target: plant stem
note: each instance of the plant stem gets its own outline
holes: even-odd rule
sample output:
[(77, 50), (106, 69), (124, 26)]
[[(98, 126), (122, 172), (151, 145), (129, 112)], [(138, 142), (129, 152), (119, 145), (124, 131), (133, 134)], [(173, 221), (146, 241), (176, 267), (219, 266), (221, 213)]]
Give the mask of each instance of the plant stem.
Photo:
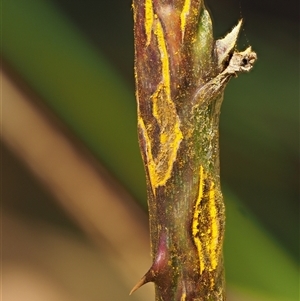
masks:
[(134, 17), (136, 94), (138, 107), (138, 130), (140, 147), (145, 168), (147, 183), (153, 265), (133, 290), (150, 281), (155, 283), (157, 301), (225, 300), (225, 286), (222, 250), (225, 224), (225, 215), (224, 204), (220, 186), (219, 157), (219, 118), (224, 89), (230, 78), (240, 72), (250, 70), (257, 57), (250, 47), (243, 52), (236, 52), (235, 47), (242, 21), (224, 38), (214, 42), (212, 31), (212, 22), (203, 2), (199, 0), (133, 0)]

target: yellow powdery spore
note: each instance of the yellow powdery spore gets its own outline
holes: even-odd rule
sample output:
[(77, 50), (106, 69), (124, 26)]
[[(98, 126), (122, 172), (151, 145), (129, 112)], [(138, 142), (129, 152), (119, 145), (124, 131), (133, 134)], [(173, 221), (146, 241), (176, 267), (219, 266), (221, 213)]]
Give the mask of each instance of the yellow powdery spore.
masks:
[(150, 44), (151, 40), (152, 28), (153, 26), (154, 14), (152, 0), (145, 0), (145, 30), (147, 39), (146, 44), (147, 47)]
[(180, 16), (181, 24), (182, 40), (184, 39), (184, 35), (185, 31), (187, 17), (190, 11), (191, 4), (191, 0), (185, 0), (184, 3), (182, 11)]
[(160, 52), (160, 56), (162, 67), (162, 75), (163, 81), (162, 83), (166, 91), (167, 96), (168, 100), (172, 102), (170, 98), (171, 98), (170, 83), (170, 76), (169, 59), (163, 30), (161, 23), (158, 19), (155, 28), (155, 34), (157, 38), (159, 51)]
[(146, 127), (142, 118), (139, 115), (138, 120), (138, 126), (139, 128), (142, 132), (143, 137), (145, 140), (145, 148), (146, 146), (145, 152), (147, 160), (147, 166), (150, 178), (153, 193), (155, 196), (155, 190), (154, 185), (156, 176), (156, 170), (154, 161), (151, 150), (151, 141), (148, 135)]
[(204, 193), (204, 186), (205, 180), (207, 177), (206, 173), (204, 173), (204, 170), (202, 166), (200, 166), (199, 179), (199, 185), (198, 196), (196, 201), (195, 208), (193, 216), (192, 229), (192, 233), (195, 244), (198, 251), (199, 257), (200, 269), (200, 273), (201, 275), (204, 270), (205, 266), (203, 250), (202, 245), (200, 238), (201, 233), (199, 228), (200, 224), (199, 219), (199, 213), (201, 200), (203, 199)]
[(178, 149), (183, 137), (180, 127), (180, 120), (177, 114), (175, 105), (171, 98), (171, 91), (169, 59), (163, 29), (159, 20), (157, 20), (154, 33), (157, 38), (158, 47), (160, 55), (161, 65), (162, 80), (152, 97), (153, 105), (153, 116), (155, 117), (160, 128), (160, 145), (158, 155), (155, 159), (156, 171), (156, 176), (154, 180), (154, 186), (156, 187), (165, 185), (167, 181), (171, 176), (173, 165), (176, 160)]
[[(171, 92), (169, 60), (163, 29), (159, 19), (156, 19), (153, 26), (154, 32), (157, 42), (157, 46), (161, 63), (161, 81), (158, 85), (155, 92), (151, 95), (152, 107), (152, 112), (153, 116), (156, 120), (159, 127), (159, 141), (154, 137), (149, 136), (147, 127), (141, 115), (139, 114), (138, 124), (146, 144), (145, 152), (147, 160), (147, 167), (152, 188), (153, 193), (155, 194), (155, 189), (160, 186), (164, 186), (171, 176), (174, 163), (176, 161), (178, 149), (183, 138), (183, 135), (180, 129), (180, 120), (177, 114), (175, 105), (171, 98)], [(152, 149), (155, 143), (159, 143), (157, 155), (153, 157)]]
[(217, 250), (219, 245), (218, 240), (219, 230), (218, 232), (218, 227), (217, 210), (215, 200), (215, 186), (213, 182), (212, 182), (210, 187), (209, 196), (209, 208), (211, 223), (211, 233), (210, 246), (210, 250), (209, 255), (210, 253), (211, 268), (214, 269), (217, 267), (218, 261)]

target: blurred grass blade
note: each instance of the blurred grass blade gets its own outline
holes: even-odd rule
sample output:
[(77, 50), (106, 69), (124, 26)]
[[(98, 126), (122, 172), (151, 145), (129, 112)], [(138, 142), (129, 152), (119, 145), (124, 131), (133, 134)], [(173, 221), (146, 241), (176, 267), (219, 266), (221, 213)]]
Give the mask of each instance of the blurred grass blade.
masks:
[(142, 166), (137, 158), (140, 158), (137, 141), (134, 93), (124, 83), (118, 75), (99, 53), (92, 47), (69, 21), (49, 2), (41, 0), (14, 0), (3, 2), (2, 39), (2, 48), (4, 59), (8, 61), (45, 100), (50, 107), (68, 124), (84, 142), (127, 187), (135, 187), (133, 191), (139, 199), (143, 199), (146, 191), (144, 181), (136, 186), (136, 178), (144, 179)]
[(225, 190), (225, 200), (227, 208), (226, 236), (224, 249), (225, 255), (226, 276), (229, 287), (248, 292), (252, 296), (261, 296), (261, 300), (286, 301), (298, 300), (299, 294), (298, 286), (299, 282), (299, 277), (297, 269), (297, 265), (287, 254), (264, 230), (250, 213), (241, 204), (232, 194)]

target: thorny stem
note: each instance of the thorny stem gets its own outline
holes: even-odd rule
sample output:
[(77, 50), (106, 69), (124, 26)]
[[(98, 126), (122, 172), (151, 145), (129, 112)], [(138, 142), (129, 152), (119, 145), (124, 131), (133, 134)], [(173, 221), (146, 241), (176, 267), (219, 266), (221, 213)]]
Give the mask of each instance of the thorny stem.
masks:
[(241, 27), (241, 21), (222, 39), (214, 41), (210, 16), (202, 0), (133, 0), (135, 48), (135, 66), (136, 94), (138, 109), (138, 128), (140, 148), (146, 172), (153, 264), (149, 270), (131, 292), (148, 282), (155, 282), (156, 301), (218, 301), (225, 300), (225, 286), (222, 250), (225, 224), (225, 215), (224, 204), (220, 186), (219, 159), (219, 118), (224, 89), (231, 77), (241, 72), (250, 72), (257, 55), (249, 48), (242, 52), (235, 50), (237, 38)]

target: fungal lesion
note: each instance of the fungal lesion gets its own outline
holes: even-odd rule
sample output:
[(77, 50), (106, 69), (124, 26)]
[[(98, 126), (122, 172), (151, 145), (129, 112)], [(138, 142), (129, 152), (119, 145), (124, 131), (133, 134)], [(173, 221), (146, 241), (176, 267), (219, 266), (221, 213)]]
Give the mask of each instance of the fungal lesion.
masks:
[[(153, 8), (146, 0), (145, 13), (145, 25), (147, 36), (147, 42), (153, 31), (156, 41), (157, 49), (160, 55), (160, 69), (161, 80), (157, 87), (155, 92), (151, 95), (150, 100), (152, 104), (152, 115), (155, 119), (159, 129), (158, 139), (149, 137), (147, 125), (142, 116), (139, 112), (139, 126), (141, 127), (144, 138), (147, 145), (146, 150), (146, 154), (147, 166), (152, 187), (153, 194), (155, 195), (155, 190), (157, 187), (165, 185), (167, 181), (171, 176), (173, 165), (176, 160), (178, 150), (183, 137), (183, 136), (180, 126), (180, 120), (177, 114), (176, 107), (171, 97), (170, 70), (169, 56), (168, 54), (164, 31), (162, 27), (161, 22), (157, 17), (152, 23), (148, 20), (151, 18), (146, 16), (153, 14)], [(157, 151), (153, 152), (155, 147)], [(151, 23), (151, 29), (150, 27), (149, 22)]]
[(146, 38), (147, 36), (146, 46), (148, 46), (150, 44), (151, 40), (152, 30), (154, 19), (154, 14), (152, 0), (145, 0), (145, 28)]
[(185, 30), (188, 16), (190, 12), (191, 4), (191, 0), (185, 0), (184, 2), (180, 16), (181, 29), (182, 41), (184, 40)]
[(224, 223), (225, 215), (218, 205), (221, 200), (216, 199), (217, 197), (216, 188), (215, 184), (201, 164), (199, 174), (199, 185), (197, 198), (194, 206), (194, 210), (192, 222), (192, 229), (191, 231), (194, 243), (198, 251), (199, 267), (199, 273), (200, 275), (206, 270), (211, 272), (217, 268), (222, 255), (220, 252), (221, 244), (223, 240), (223, 233), (220, 229), (220, 224)]

